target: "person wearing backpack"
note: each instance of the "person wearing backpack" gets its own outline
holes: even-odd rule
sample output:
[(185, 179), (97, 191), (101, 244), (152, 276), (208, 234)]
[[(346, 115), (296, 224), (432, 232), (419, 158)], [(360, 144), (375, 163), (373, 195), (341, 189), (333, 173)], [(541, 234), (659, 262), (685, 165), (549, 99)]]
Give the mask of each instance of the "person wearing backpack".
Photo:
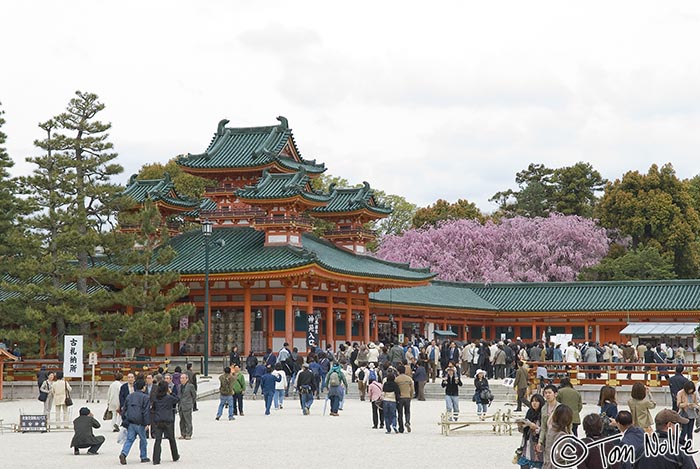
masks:
[(359, 368), (356, 370), (354, 375), (356, 379), (360, 396), (360, 401), (365, 401), (365, 398), (369, 379), (369, 375), (366, 362), (359, 362)]
[(379, 424), (380, 429), (384, 428), (383, 404), (382, 399), (383, 388), (381, 382), (375, 378), (369, 377), (368, 394), (372, 409), (373, 429), (377, 429)]
[(321, 380), (322, 382), (321, 373), (321, 367), (319, 363), (316, 359), (309, 359), (308, 364), (309, 364), (309, 368), (312, 374), (313, 374), (315, 386), (314, 385), (315, 392), (315, 396), (318, 400), (319, 394), (321, 390)]
[(320, 390), (321, 392), (327, 389), (327, 382), (326, 378), (330, 370), (331, 366), (331, 361), (327, 355), (322, 352), (319, 356), (319, 360), (321, 381), (321, 385)]
[(253, 377), (254, 371), (258, 363), (258, 358), (254, 356), (253, 350), (246, 359), (246, 367), (249, 377), (249, 386), (252, 387), (253, 385)]
[(328, 397), (331, 403), (331, 409), (330, 416), (339, 416), (338, 412), (342, 395), (341, 385), (344, 385), (347, 389), (347, 381), (341, 368), (338, 363), (334, 363), (332, 367), (326, 376), (326, 382), (328, 386)]

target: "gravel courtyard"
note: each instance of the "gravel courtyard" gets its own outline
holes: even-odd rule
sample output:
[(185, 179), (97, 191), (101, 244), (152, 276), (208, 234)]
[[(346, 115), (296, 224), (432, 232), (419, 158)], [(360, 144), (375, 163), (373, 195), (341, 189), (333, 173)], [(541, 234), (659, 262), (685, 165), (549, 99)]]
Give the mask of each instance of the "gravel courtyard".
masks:
[[(360, 465), (394, 465), (402, 461), (412, 467), (461, 467), (516, 468), (511, 462), (514, 450), (520, 441), (520, 434), (516, 432), (511, 436), (497, 436), (484, 426), (456, 433), (448, 437), (442, 436), (437, 422), (444, 407), (442, 400), (412, 401), (412, 433), (386, 435), (383, 430), (372, 430), (370, 404), (356, 399), (347, 400), (339, 417), (323, 416), (323, 401), (315, 401), (311, 416), (303, 416), (295, 399), (286, 399), (284, 408), (265, 417), (263, 400), (257, 399), (244, 402), (245, 416), (232, 421), (214, 419), (219, 400), (206, 400), (199, 403), (200, 410), (194, 414), (194, 433), (192, 441), (177, 440), (181, 458), (176, 467), (181, 468), (227, 467), (256, 468), (280, 467), (303, 468), (354, 467)], [(7, 465), (16, 468), (59, 467), (86, 468), (119, 466), (118, 457), (121, 447), (116, 441), (117, 435), (106, 425), (95, 433), (105, 435), (106, 440), (98, 456), (74, 456), (69, 446), (73, 431), (53, 431), (45, 434), (15, 433), (6, 430), (0, 437), (0, 449), (8, 460)], [(41, 403), (35, 400), (0, 401), (0, 418), (6, 423), (17, 423), (20, 407), (27, 413), (40, 413)], [(461, 403), (463, 415), (475, 415), (475, 406), (464, 398)], [(128, 458), (128, 465), (139, 465), (137, 442)], [(173, 465), (166, 442), (161, 465)], [(95, 414), (101, 416), (105, 403), (88, 404)], [(86, 404), (76, 398), (73, 413)], [(595, 406), (585, 406), (584, 413), (598, 411)], [(148, 454), (151, 458), (153, 440), (149, 440)], [(494, 403), (494, 409), (505, 406)]]

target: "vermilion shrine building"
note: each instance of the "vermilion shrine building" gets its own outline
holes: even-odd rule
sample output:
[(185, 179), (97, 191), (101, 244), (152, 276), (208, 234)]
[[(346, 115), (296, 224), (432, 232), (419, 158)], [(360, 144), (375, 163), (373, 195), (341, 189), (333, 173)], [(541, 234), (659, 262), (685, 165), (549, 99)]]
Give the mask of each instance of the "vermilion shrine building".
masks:
[[(280, 116), (278, 126), (231, 128), (221, 121), (209, 146), (203, 153), (182, 155), (177, 162), (185, 172), (216, 181), (216, 186), (207, 189), (204, 201), (194, 201), (179, 196), (169, 178), (154, 180), (131, 180), (124, 193), (142, 204), (148, 197), (158, 205), (178, 256), (161, 270), (177, 270), (191, 293), (180, 301), (195, 303), (198, 316), (182, 319), (183, 324), (209, 315), (211, 329), (209, 349), (213, 355), (227, 354), (235, 343), (245, 352), (280, 348), (285, 341), (305, 351), (309, 316), (319, 319), (319, 346), (348, 340), (365, 342), (393, 335), (418, 333), (431, 337), (434, 330), (451, 331), (458, 339), (520, 337), (525, 340), (561, 332), (572, 333), (575, 340), (621, 340), (620, 331), (631, 321), (697, 321), (700, 304), (700, 281), (616, 282), (482, 285), (435, 282), (430, 272), (380, 260), (367, 255), (367, 245), (376, 235), (365, 227), (368, 222), (387, 216), (391, 211), (377, 203), (369, 183), (357, 188), (331, 187), (327, 194), (313, 190), (311, 182), (325, 171), (324, 165), (302, 158), (286, 119)], [(178, 233), (181, 220), (214, 222), (212, 240), (223, 239), (224, 247), (211, 246), (209, 262), (210, 286), (209, 312), (204, 309), (205, 254), (200, 230)], [(205, 336), (201, 334), (188, 340), (189, 353), (203, 353)], [(176, 355), (181, 344), (169, 344), (159, 349), (146, 352), (154, 355)], [(330, 227), (319, 237), (311, 233), (317, 219)]]

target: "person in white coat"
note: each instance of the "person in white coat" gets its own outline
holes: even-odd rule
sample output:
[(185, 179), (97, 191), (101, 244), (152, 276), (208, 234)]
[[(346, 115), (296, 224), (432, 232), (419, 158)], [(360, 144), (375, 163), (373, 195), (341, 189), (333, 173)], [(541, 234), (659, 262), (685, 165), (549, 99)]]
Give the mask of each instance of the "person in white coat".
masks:
[(428, 357), (427, 363), (428, 365), (428, 374), (433, 383), (435, 383), (437, 372), (439, 368), (440, 353), (440, 349), (437, 345), (435, 340), (431, 340), (430, 344), (426, 348), (426, 354)]
[(119, 411), (120, 402), (119, 399), (119, 395), (122, 384), (123, 376), (121, 372), (115, 372), (114, 380), (110, 385), (108, 389), (107, 400), (107, 409), (112, 412), (112, 420), (113, 432), (120, 432), (121, 417)]
[(63, 423), (63, 428), (69, 428), (68, 423), (70, 422), (69, 417), (68, 406), (66, 406), (66, 399), (67, 395), (72, 389), (69, 383), (64, 380), (64, 374), (62, 371), (58, 371), (56, 375), (57, 380), (56, 381), (51, 388), (50, 396), (52, 397), (56, 412), (56, 421)]
[(51, 409), (53, 402), (53, 396), (51, 392), (52, 387), (55, 381), (55, 372), (49, 372), (46, 380), (41, 383), (40, 390), (41, 392), (46, 393), (46, 399), (44, 402), (44, 413), (49, 421)]
[[(574, 343), (570, 341), (567, 347), (564, 352), (564, 361), (568, 364), (574, 363), (578, 363), (581, 359), (581, 354), (578, 348), (574, 344)], [(567, 368), (571, 366), (572, 365), (567, 365)]]
[(287, 387), (287, 378), (283, 368), (283, 364), (279, 362), (275, 365), (275, 369), (272, 373), (275, 377), (280, 376), (282, 380), (275, 382), (275, 392), (273, 397), (274, 407), (276, 410), (283, 409), (284, 394)]
[(371, 342), (370, 342), (368, 346), (368, 362), (377, 365), (379, 357), (379, 351), (375, 343)]

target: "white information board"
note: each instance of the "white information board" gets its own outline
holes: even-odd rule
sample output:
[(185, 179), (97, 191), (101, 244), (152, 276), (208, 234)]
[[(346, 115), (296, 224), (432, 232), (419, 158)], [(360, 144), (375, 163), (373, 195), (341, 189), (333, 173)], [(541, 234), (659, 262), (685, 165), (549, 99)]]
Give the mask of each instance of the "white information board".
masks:
[(73, 377), (82, 378), (84, 374), (83, 363), (83, 335), (66, 335), (64, 338), (64, 358), (63, 369), (65, 377)]

